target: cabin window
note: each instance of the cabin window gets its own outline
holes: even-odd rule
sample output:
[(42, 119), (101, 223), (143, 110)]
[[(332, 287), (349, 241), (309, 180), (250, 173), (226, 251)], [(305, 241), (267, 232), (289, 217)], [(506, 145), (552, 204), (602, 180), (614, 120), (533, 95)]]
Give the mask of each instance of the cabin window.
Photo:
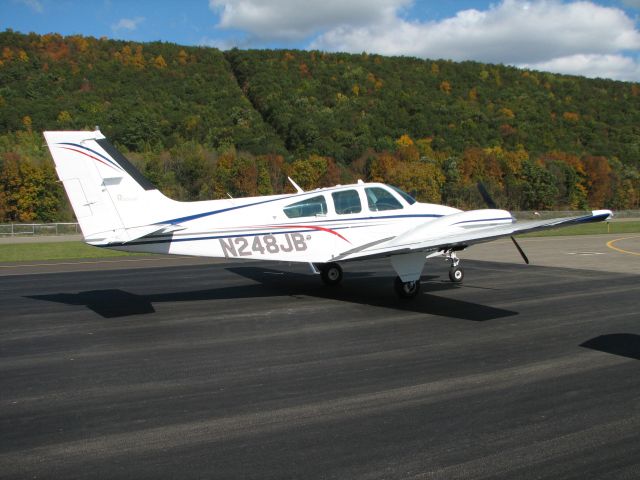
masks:
[(362, 209), (359, 195), (356, 190), (347, 190), (343, 191), (332, 192), (332, 196), (334, 201), (335, 209), (337, 214), (348, 214), (359, 213)]
[(380, 211), (402, 209), (403, 207), (399, 201), (387, 190), (379, 187), (367, 187), (365, 190), (369, 208), (372, 211)]
[(313, 216), (322, 215), (326, 215), (327, 211), (327, 205), (324, 196), (320, 195), (315, 197), (309, 198), (284, 207), (283, 211), (288, 218), (295, 218)]

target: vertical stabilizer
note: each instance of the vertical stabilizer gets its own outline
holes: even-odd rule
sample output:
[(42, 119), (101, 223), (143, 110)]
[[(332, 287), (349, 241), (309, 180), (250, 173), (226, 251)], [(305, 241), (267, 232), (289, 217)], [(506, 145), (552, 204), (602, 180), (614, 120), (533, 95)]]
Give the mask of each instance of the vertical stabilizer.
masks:
[(172, 201), (165, 197), (121, 154), (107, 141), (100, 131), (71, 131), (43, 132), (55, 163), (57, 174), (64, 185), (86, 241), (97, 245), (129, 241), (136, 235), (131, 232), (149, 225), (150, 221), (148, 217), (149, 207), (162, 208), (161, 203)]

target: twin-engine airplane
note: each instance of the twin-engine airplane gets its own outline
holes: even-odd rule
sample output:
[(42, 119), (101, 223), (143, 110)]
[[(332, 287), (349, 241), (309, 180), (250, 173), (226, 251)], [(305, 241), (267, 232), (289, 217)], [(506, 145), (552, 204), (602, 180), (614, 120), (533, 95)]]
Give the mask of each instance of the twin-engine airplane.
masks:
[(486, 192), (482, 192), (491, 209), (464, 211), (445, 206), (418, 202), (406, 193), (394, 187), (378, 183), (362, 183), (305, 191), (292, 182), (298, 193), (268, 196), (189, 202), (179, 202), (167, 198), (97, 131), (44, 132), (46, 140), (82, 231), (85, 242), (91, 245), (125, 251), (309, 263), (327, 285), (336, 285), (343, 279), (341, 263), (383, 257), (388, 257), (396, 273), (395, 291), (402, 298), (414, 297), (419, 292), (421, 272), (427, 259), (440, 255), (450, 262), (449, 278), (454, 282), (461, 282), (465, 274), (455, 253), (474, 244), (510, 236), (527, 263), (527, 259), (513, 237), (517, 234), (579, 223), (603, 221), (612, 215), (610, 210), (598, 210), (584, 216), (535, 221), (516, 221), (508, 211), (496, 209)]

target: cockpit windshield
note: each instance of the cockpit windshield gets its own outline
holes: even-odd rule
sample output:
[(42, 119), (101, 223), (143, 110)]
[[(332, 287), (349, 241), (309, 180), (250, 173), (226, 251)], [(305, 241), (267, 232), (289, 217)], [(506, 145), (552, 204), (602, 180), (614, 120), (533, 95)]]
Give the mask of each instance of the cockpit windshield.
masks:
[(396, 192), (410, 205), (414, 204), (416, 201), (412, 196), (400, 189), (392, 185), (387, 185), (391, 188)]

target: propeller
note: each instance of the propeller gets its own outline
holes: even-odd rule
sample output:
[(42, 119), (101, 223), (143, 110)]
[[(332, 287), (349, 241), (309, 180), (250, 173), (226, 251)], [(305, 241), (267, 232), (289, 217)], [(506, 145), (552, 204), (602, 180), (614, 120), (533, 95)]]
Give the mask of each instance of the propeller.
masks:
[[(498, 208), (495, 202), (491, 196), (482, 182), (478, 181), (477, 185), (479, 192), (482, 197), (488, 208), (494, 209)], [(530, 263), (528, 258), (514, 237), (510, 235), (510, 237), (516, 248), (526, 264)]]

